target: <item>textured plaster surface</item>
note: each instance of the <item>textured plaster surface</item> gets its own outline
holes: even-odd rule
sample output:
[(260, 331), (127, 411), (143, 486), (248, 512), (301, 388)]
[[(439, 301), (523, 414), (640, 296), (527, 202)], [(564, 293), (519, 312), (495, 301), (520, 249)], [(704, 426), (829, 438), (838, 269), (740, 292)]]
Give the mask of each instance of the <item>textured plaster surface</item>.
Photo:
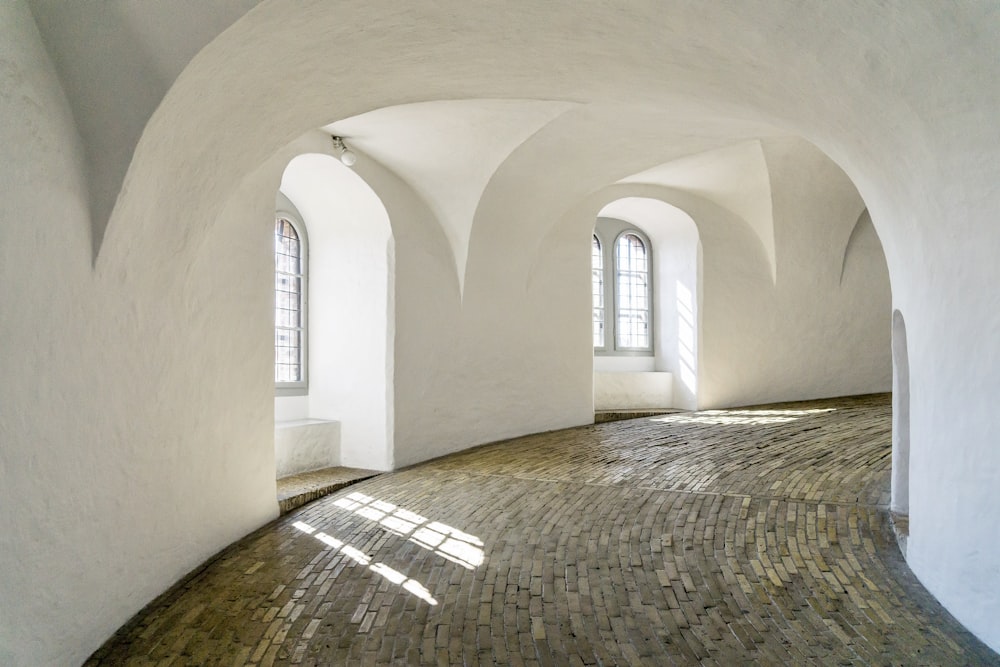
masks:
[(87, 168), (92, 237), (96, 255), (134, 150), (146, 123), (178, 75), (198, 51), (260, 0), (215, 0), (199, 4), (198, 11), (180, 11), (177, 3), (161, 0), (104, 0), (95, 3), (58, 0), (30, 0), (29, 4), (71, 105), (77, 129), (82, 137)]
[(594, 410), (650, 409), (668, 408), (673, 406), (673, 375), (666, 372), (596, 372), (594, 376)]
[(753, 242), (747, 233), (701, 227), (704, 259), (700, 407), (714, 407), (759, 401), (782, 400), (791, 396), (818, 397), (885, 391), (891, 388), (890, 327), (891, 298), (887, 270), (875, 236), (872, 251), (866, 254), (858, 244), (850, 249), (846, 260), (842, 254), (864, 204), (846, 174), (813, 147), (801, 141), (769, 139), (763, 143), (771, 180), (779, 268), (776, 284), (769, 285), (766, 264), (746, 254), (741, 247)]
[[(0, 632), (0, 665), (78, 665), (93, 645), (154, 596), (227, 543), (277, 515), (274, 487), (273, 433), (269, 411), (258, 407), (272, 400), (273, 390), (257, 380), (269, 367), (266, 320), (273, 278), (266, 269), (268, 226), (255, 228), (233, 209), (220, 206), (210, 221), (201, 218), (201, 243), (182, 254), (165, 247), (152, 254), (134, 255), (117, 267), (92, 267), (85, 156), (65, 98), (24, 3), (0, 4), (0, 143), (5, 147), (0, 172), (0, 274), (4, 286), (0, 308), (0, 443)], [(273, 189), (240, 193), (242, 213), (257, 206), (273, 211)], [(139, 276), (163, 260), (171, 262), (169, 278), (153, 282)]]
[[(212, 27), (213, 3), (188, 4), (184, 17), (131, 3), (155, 35), (105, 50), (100, 39), (70, 36), (17, 0), (0, 5), (0, 181), (1, 375), (18, 379), (1, 387), (0, 662), (17, 665), (77, 663), (148, 600), (219, 548), (275, 515), (270, 244), (274, 199), (284, 167), (298, 154), (328, 152), (328, 138), (303, 134), (381, 108), (442, 100), (536, 100), (520, 115), (544, 124), (503, 139), (468, 131), (498, 164), (478, 196), (472, 220), (439, 219), (446, 196), (360, 151), (355, 171), (378, 194), (392, 227), (387, 296), (385, 422), (395, 467), (484, 442), (591, 420), (593, 363), (589, 326), (589, 232), (602, 205), (624, 196), (654, 196), (682, 209), (696, 222), (700, 238), (698, 402), (710, 407), (888, 388), (889, 299), (906, 316), (910, 382), (910, 566), (954, 615), (994, 648), (1000, 647), (1000, 553), (988, 547), (1000, 533), (1000, 415), (1000, 306), (997, 226), (1000, 86), (988, 77), (1000, 56), (1000, 16), (993, 3), (724, 1), (709, 3), (508, 2), (495, 7), (459, 2), (269, 0), (232, 24), (158, 85), (133, 72), (123, 79), (103, 76), (110, 59), (124, 61), (107, 72), (140, 65), (148, 44), (169, 44), (186, 22)], [(655, 166), (759, 139), (770, 185), (774, 264), (754, 221), (763, 204), (734, 212), (733, 197), (683, 183), (618, 183)], [(885, 267), (849, 239), (866, 206), (885, 252)], [(464, 215), (481, 175), (454, 184)], [(91, 108), (82, 92), (92, 85), (119, 103)], [(470, 229), (464, 266), (456, 255), (455, 230)], [(551, 103), (573, 105), (545, 122), (535, 112)], [(103, 9), (79, 10), (86, 25), (100, 23)], [(105, 229), (95, 266), (92, 230)], [(88, 130), (88, 116), (121, 133)]]
[(544, 125), (573, 106), (569, 103), (531, 100), (450, 100), (403, 105), (379, 109), (332, 124), (324, 128), (332, 134), (344, 137), (353, 150), (361, 150), (403, 178), (428, 204), (444, 231), (454, 253), (459, 284), (464, 282), (469, 240), (476, 209), (483, 191), (497, 168), (513, 150)]
[(760, 142), (754, 141), (739, 144), (682, 158), (628, 177), (619, 182), (627, 183), (660, 185), (688, 192), (710, 200), (746, 221), (757, 235), (764, 249), (773, 279), (776, 279), (776, 265), (773, 215), (769, 173)]
[(340, 459), (340, 423), (335, 421), (307, 420), (299, 420), (294, 422), (276, 423), (274, 440), (276, 479), (318, 469), (337, 466)]

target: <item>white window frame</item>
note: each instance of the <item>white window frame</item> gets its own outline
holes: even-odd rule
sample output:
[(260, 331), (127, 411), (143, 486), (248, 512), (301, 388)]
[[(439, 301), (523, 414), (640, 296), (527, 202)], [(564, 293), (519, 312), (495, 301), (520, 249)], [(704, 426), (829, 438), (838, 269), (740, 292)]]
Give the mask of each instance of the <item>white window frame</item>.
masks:
[[(597, 222), (593, 233), (601, 247), (603, 260), (604, 314), (604, 347), (594, 347), (595, 356), (655, 356), (654, 312), (655, 308), (653, 276), (653, 248), (649, 238), (641, 229), (623, 221), (606, 218), (601, 218)], [(649, 345), (645, 347), (627, 347), (619, 345), (618, 338), (619, 300), (619, 272), (617, 260), (617, 246), (620, 239), (629, 234), (635, 235), (644, 245), (646, 253), (646, 278), (648, 305), (648, 335)], [(592, 263), (592, 283), (591, 288), (593, 292), (593, 260)]]
[[(300, 333), (299, 356), (301, 372), (301, 380), (293, 382), (279, 382), (275, 379), (275, 396), (302, 396), (308, 394), (308, 319), (309, 287), (309, 244), (305, 226), (293, 205), (279, 193), (278, 201), (284, 200), (287, 205), (278, 207), (275, 214), (275, 231), (279, 220), (284, 220), (290, 223), (298, 236), (300, 256), (300, 317)], [(273, 327), (276, 337), (278, 326), (276, 320)], [(272, 248), (272, 258), (275, 259), (276, 248)], [(276, 290), (273, 295), (275, 299), (274, 313), (276, 313)], [(277, 265), (275, 264), (273, 273), (277, 278)]]
[[(605, 245), (596, 233), (592, 234), (591, 254), (592, 264), (591, 283), (592, 305), (592, 318), (594, 350), (606, 350), (608, 340), (606, 324), (607, 315), (606, 274), (604, 255)], [(600, 266), (594, 266), (595, 254), (600, 262)], [(601, 343), (597, 344), (599, 334)], [(598, 335), (597, 326), (601, 327)]]

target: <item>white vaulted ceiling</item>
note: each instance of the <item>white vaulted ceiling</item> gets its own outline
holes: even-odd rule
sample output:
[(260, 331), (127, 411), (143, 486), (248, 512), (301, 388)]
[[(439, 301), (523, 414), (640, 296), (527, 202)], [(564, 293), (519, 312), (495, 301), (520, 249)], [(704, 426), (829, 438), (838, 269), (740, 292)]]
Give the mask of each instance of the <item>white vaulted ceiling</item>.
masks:
[[(357, 168), (383, 199), (398, 243), (397, 320), (405, 324), (388, 355), (395, 365), (394, 423), (407, 462), (481, 442), (583, 422), (592, 412), (588, 342), (565, 344), (578, 319), (586, 328), (586, 297), (577, 313), (555, 270), (532, 286), (526, 277), (539, 256), (575, 277), (571, 243), (549, 257), (547, 240), (576, 238), (563, 216), (611, 187), (622, 197), (655, 191), (711, 200), (720, 220), (742, 220), (735, 252), (754, 246), (740, 280), (781, 287), (782, 233), (794, 237), (796, 220), (833, 211), (850, 225), (814, 230), (813, 246), (835, 250), (839, 275), (863, 197), (888, 262), (893, 308), (905, 314), (912, 387), (911, 526), (908, 561), (927, 588), (979, 637), (1000, 648), (1000, 560), (993, 543), (1000, 530), (996, 401), (1000, 393), (998, 226), (1000, 9), (995, 2), (920, 0), (802, 2), (797, 0), (635, 1), (301, 0), (109, 0), (102, 2), (15, 0), (0, 4), (0, 133), (4, 149), (0, 273), (5, 283), (1, 370), (11, 380), (1, 387), (0, 505), (11, 508), (0, 520), (0, 658), (23, 664), (77, 664), (119, 625), (172, 582), (234, 539), (266, 521), (274, 509), (268, 348), (273, 306), (266, 244), (276, 187), (298, 139), (322, 127), (346, 136), (361, 155)], [(776, 200), (775, 169), (804, 183), (820, 204), (800, 211), (794, 189)], [(744, 378), (720, 362), (714, 374), (741, 401)], [(806, 377), (815, 385), (858, 369), (840, 361)], [(815, 156), (777, 139), (800, 136), (821, 150)], [(784, 322), (775, 315), (760, 332), (761, 348)], [(875, 241), (859, 231), (858, 257)], [(783, 230), (772, 223), (779, 206), (789, 222)], [(452, 269), (467, 301), (454, 299)], [(706, 239), (717, 241), (729, 228), (720, 223)], [(765, 313), (746, 299), (734, 305)], [(732, 357), (744, 349), (736, 331)]]

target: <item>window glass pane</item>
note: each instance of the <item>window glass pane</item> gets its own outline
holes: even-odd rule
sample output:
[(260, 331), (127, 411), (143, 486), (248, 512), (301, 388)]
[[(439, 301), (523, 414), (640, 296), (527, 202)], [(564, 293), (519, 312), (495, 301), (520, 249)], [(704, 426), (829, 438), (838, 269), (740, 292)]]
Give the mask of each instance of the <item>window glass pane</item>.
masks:
[(642, 240), (635, 234), (625, 234), (616, 242), (617, 292), (617, 343), (620, 348), (650, 348), (648, 268), (647, 249)]
[(298, 310), (292, 310), (284, 308), (276, 308), (276, 327), (283, 328), (296, 328), (300, 327), (300, 314)]
[(297, 273), (297, 268), (295, 258), (288, 255), (283, 252), (277, 252), (275, 257), (276, 265), (276, 270), (283, 273)]
[(301, 382), (303, 378), (303, 299), (304, 287), (303, 262), (300, 239), (293, 225), (287, 220), (278, 218), (275, 227), (275, 382)]
[(277, 293), (287, 293), (293, 295), (296, 299), (301, 290), (301, 278), (285, 274), (280, 273), (276, 275), (276, 289)]
[(291, 223), (286, 220), (278, 219), (276, 223), (275, 242), (275, 258), (277, 271), (296, 274), (300, 273), (300, 263), (301, 255), (298, 235)]
[(592, 238), (592, 276), (593, 340), (594, 347), (604, 347), (605, 343), (604, 328), (604, 318), (605, 314), (604, 303), (604, 277), (602, 248), (599, 240), (595, 234)]

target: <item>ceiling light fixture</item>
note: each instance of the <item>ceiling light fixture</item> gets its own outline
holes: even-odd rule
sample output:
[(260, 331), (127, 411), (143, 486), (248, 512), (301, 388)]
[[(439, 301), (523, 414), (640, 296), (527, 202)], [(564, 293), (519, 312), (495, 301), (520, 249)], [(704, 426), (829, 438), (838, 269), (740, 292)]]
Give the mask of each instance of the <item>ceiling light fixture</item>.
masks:
[(339, 154), (340, 161), (346, 166), (350, 167), (354, 165), (357, 158), (356, 154), (347, 147), (341, 137), (337, 136), (332, 136), (332, 140), (334, 148)]

